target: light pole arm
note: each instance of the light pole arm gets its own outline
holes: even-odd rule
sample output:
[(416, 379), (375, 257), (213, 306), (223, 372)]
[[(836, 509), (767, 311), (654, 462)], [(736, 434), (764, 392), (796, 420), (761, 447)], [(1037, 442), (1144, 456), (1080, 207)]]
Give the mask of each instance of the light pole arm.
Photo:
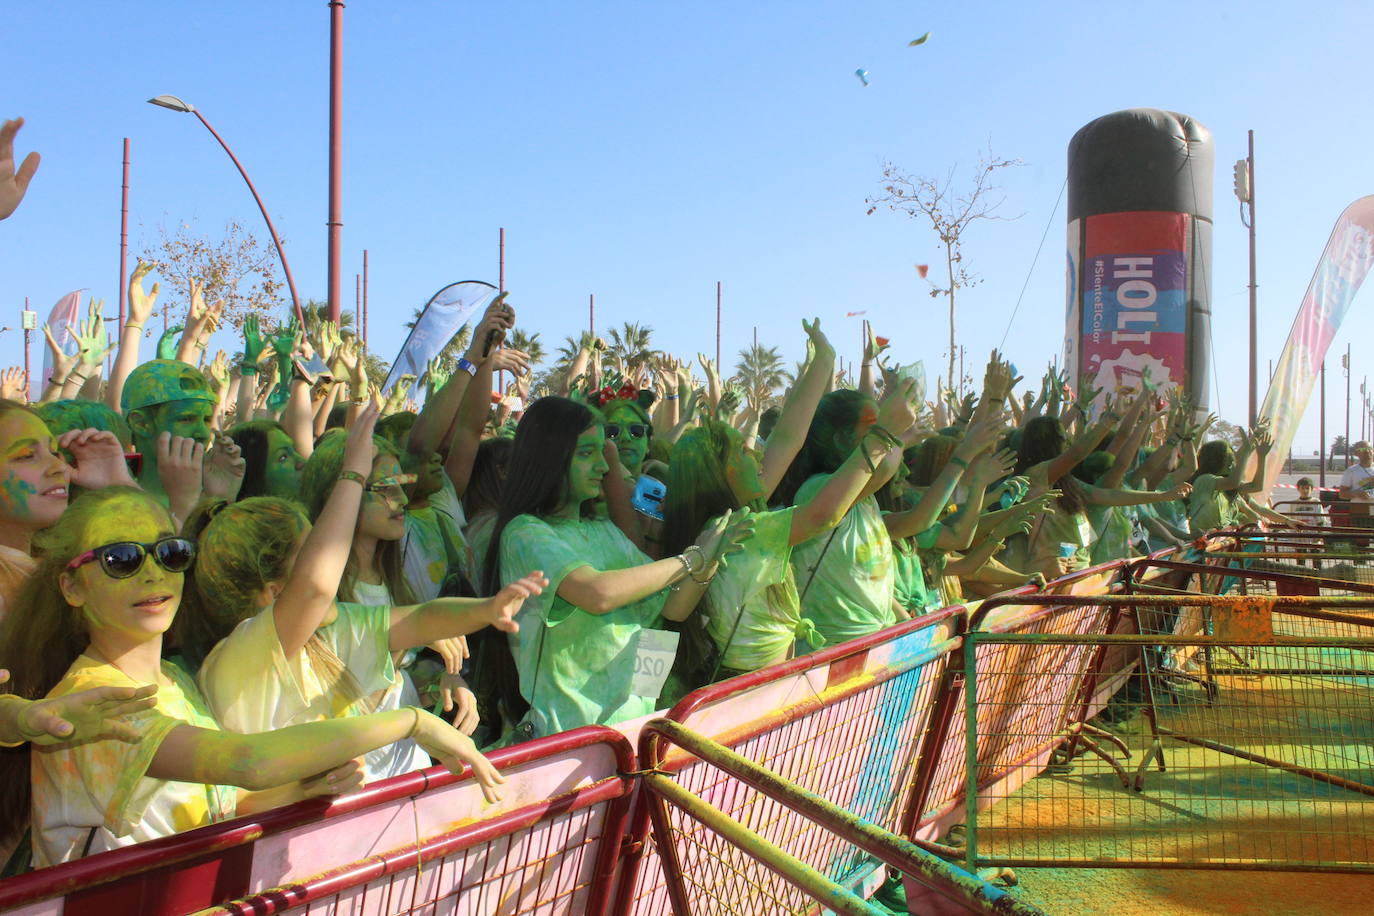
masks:
[(302, 328), (305, 328), (305, 319), (297, 294), (292, 274), (279, 237), (267, 210), (250, 177), (236, 156), (225, 141), (197, 109), (191, 109), (193, 113), (220, 144), (242, 176), (259, 208), (277, 251), (287, 283), (296, 317)]

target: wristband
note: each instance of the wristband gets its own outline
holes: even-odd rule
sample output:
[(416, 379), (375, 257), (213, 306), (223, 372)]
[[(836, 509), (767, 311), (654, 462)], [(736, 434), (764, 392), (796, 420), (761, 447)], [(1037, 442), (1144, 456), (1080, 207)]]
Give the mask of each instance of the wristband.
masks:
[(250, 364), (246, 362), (241, 362), (239, 368), (241, 376), (248, 376), (258, 374), (258, 367), (254, 364)]
[(679, 399), (679, 395), (675, 394), (673, 395), (666, 395), (664, 400), (669, 401), (674, 401)]
[(351, 481), (356, 482), (365, 489), (367, 484), (367, 480), (366, 476), (356, 471), (348, 469), (344, 469), (339, 472), (337, 481)]
[(420, 716), (421, 710), (417, 707), (411, 706), (406, 708), (410, 709), (414, 715), (413, 721), (411, 727), (405, 736), (404, 740), (410, 740), (414, 738), (419, 729), (421, 720)]
[(965, 470), (969, 469), (970, 466), (968, 462), (957, 455), (953, 455), (949, 458), (950, 463), (958, 465)]
[(471, 376), (475, 376), (477, 371), (477, 366), (473, 363), (464, 357), (460, 357), (457, 362), (457, 368), (468, 373)]
[(141, 323), (126, 321), (123, 327), (127, 329), (131, 327), (136, 328), (142, 330), (143, 324)]

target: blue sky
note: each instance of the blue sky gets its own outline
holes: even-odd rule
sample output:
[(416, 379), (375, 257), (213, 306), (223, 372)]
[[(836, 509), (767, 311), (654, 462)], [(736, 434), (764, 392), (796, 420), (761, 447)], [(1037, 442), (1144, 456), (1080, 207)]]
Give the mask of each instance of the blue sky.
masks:
[[(1004, 174), (1007, 222), (981, 224), (966, 237), (966, 261), (985, 281), (962, 296), (960, 341), (978, 360), (1000, 342), (1025, 373), (1054, 357), (1062, 338), (1064, 209), (1055, 212), (1070, 135), (1096, 116), (1142, 105), (1186, 112), (1213, 130), (1217, 163), (1212, 299), (1220, 413), (1236, 421), (1245, 416), (1246, 238), (1230, 188), (1230, 163), (1244, 155), (1246, 128), (1256, 130), (1262, 366), (1277, 356), (1330, 228), (1343, 206), (1374, 189), (1364, 163), (1374, 142), (1363, 67), (1374, 11), (1368, 3), (1324, 3), (1319, 17), (1291, 4), (1166, 2), (1118, 7), (1088, 2), (948, 4), (877, 2), (497, 3), (354, 0), (346, 10), (343, 297), (350, 308), (363, 247), (371, 252), (372, 347), (388, 359), (402, 342), (401, 321), (439, 287), (455, 279), (496, 279), (498, 226), (507, 228), (507, 281), (522, 324), (552, 345), (585, 325), (588, 293), (596, 293), (598, 328), (633, 319), (653, 325), (656, 345), (683, 354), (714, 350), (714, 285), (724, 283), (724, 351), (733, 355), (758, 327), (761, 342), (801, 355), (800, 317), (818, 315), (847, 360), (858, 356), (859, 320), (844, 313), (863, 309), (902, 360), (941, 366), (944, 312), (912, 267), (939, 259), (935, 237), (920, 224), (890, 213), (864, 214), (886, 159), (916, 173), (967, 172), (982, 148), (1026, 163)], [(159, 92), (179, 95), (198, 106), (244, 160), (283, 235), (302, 296), (325, 296), (328, 10), (325, 2), (143, 3), (116, 8), (103, 3), (25, 4), (7, 11), (5, 116), (26, 116), (17, 151), (40, 150), (45, 160), (22, 210), (0, 227), (0, 323), (16, 327), (25, 295), (42, 312), (73, 287), (117, 299), (121, 138), (132, 138), (131, 249), (136, 251), (182, 221), (211, 234), (233, 219), (257, 231), (261, 218), (226, 156), (193, 118), (143, 104)], [(1363, 292), (1333, 349), (1370, 338), (1374, 316)], [(1343, 425), (1343, 381), (1332, 359), (1329, 436)], [(0, 333), (0, 364), (22, 363), (21, 334)], [(1296, 444), (1316, 448), (1315, 404)], [(1374, 374), (1374, 356), (1355, 351), (1355, 375)], [(1008, 335), (1012, 308), (1029, 275), (1025, 297)], [(1048, 224), (1049, 236), (1034, 272), (1030, 264)], [(927, 45), (908, 49), (908, 40), (931, 30)]]

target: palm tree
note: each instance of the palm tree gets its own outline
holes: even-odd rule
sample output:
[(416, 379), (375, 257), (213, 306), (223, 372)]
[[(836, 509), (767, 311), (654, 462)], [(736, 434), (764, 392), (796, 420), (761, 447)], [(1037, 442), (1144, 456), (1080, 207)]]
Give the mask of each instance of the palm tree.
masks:
[(542, 362), (546, 354), (543, 344), (540, 340), (540, 332), (529, 334), (518, 328), (513, 328), (507, 337), (506, 342), (511, 348), (524, 352), (529, 356), (531, 368)]
[(620, 329), (613, 328), (609, 331), (610, 339), (607, 349), (607, 355), (619, 360), (624, 366), (626, 375), (631, 378), (636, 377), (638, 369), (648, 364), (655, 354), (650, 345), (652, 328), (632, 322), (625, 322)]
[(755, 344), (748, 349), (739, 351), (740, 359), (736, 369), (739, 380), (745, 390), (751, 405), (761, 411), (774, 397), (774, 392), (785, 383), (788, 374), (784, 368), (784, 361), (776, 347), (765, 347)]

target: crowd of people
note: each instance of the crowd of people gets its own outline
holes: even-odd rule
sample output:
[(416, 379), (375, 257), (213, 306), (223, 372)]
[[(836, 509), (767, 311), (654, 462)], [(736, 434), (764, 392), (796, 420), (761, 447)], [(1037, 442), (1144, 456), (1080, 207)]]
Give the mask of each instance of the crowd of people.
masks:
[[(777, 406), (749, 400), (703, 357), (699, 382), (688, 365), (664, 354), (644, 366), (613, 365), (593, 340), (577, 355), (558, 392), (533, 397), (526, 354), (502, 345), (517, 316), (504, 293), (485, 309), (451, 378), (434, 371), (422, 407), (408, 403), (405, 383), (380, 393), (357, 339), (324, 320), (308, 328), (249, 315), (238, 354), (205, 359), (220, 312), (195, 294), (180, 337), (165, 339), (151, 360), (141, 351), (159, 291), (141, 262), (128, 283), (128, 316), (111, 341), (97, 307), (76, 330), (74, 356), (52, 343), (54, 369), (33, 402), (23, 372), (0, 374), (0, 663), (10, 678), (0, 699), (0, 825), (10, 870), (45, 866), (430, 766), (469, 769), (489, 799), (500, 798), (502, 778), (481, 751), (593, 723), (614, 724), (664, 709), (695, 688), (869, 633), (932, 609), (1192, 540), (1206, 530), (1273, 515), (1253, 499), (1271, 441), (1263, 428), (1244, 435), (1238, 448), (1214, 439), (1187, 400), (1143, 378), (1134, 391), (1101, 392), (1050, 367), (1037, 390), (1019, 392), (1014, 367), (993, 352), (977, 392), (925, 391), (918, 372), (888, 369), (884, 344), (870, 337), (855, 388), (837, 382), (835, 350), (816, 321), (802, 323), (807, 360)], [(14, 120), (0, 128), (0, 220), (17, 208), (39, 162), (13, 166)], [(521, 398), (492, 402), (493, 376), (513, 375)]]

